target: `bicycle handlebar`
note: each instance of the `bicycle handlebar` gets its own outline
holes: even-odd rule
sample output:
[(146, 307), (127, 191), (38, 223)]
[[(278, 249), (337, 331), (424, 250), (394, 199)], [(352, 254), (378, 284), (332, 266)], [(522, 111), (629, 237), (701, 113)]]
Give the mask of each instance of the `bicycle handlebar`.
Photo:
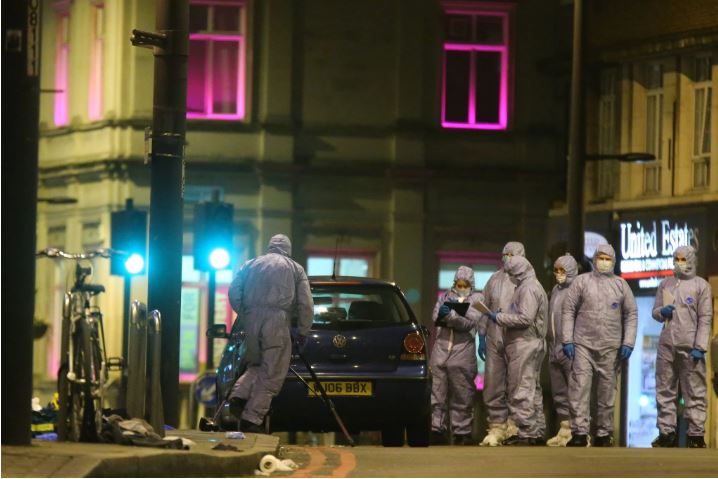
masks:
[(68, 253), (56, 248), (49, 247), (51, 248), (46, 248), (36, 253), (36, 256), (43, 256), (51, 258), (56, 258), (76, 260), (82, 260), (91, 259), (97, 257), (109, 258), (113, 255), (120, 255), (126, 253), (108, 248), (100, 248), (83, 253)]

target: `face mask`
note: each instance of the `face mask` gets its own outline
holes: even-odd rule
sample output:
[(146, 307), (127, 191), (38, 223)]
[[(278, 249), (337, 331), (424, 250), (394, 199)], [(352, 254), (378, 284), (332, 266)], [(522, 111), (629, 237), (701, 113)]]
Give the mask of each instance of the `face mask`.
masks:
[(682, 262), (675, 262), (674, 265), (676, 271), (684, 274), (688, 272), (690, 268), (688, 264), (689, 263), (684, 261)]
[(566, 280), (567, 276), (566, 273), (555, 273), (555, 278), (558, 284), (564, 284)]
[(604, 274), (609, 273), (613, 271), (613, 262), (610, 260), (605, 260), (599, 259), (596, 261), (596, 265), (598, 272)]
[(471, 290), (470, 288), (457, 288), (459, 287), (455, 288), (456, 293), (461, 297), (466, 297), (470, 294)]

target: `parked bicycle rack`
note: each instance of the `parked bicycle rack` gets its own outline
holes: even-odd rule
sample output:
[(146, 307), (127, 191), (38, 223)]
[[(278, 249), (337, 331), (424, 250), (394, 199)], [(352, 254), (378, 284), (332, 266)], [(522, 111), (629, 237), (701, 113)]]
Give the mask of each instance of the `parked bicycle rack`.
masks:
[(161, 357), (161, 316), (158, 310), (151, 311), (148, 318), (147, 305), (136, 300), (131, 304), (128, 346), (127, 379), (127, 394), (126, 403), (127, 411), (130, 417), (142, 418), (148, 421), (158, 435), (164, 436), (164, 419), (160, 379)]

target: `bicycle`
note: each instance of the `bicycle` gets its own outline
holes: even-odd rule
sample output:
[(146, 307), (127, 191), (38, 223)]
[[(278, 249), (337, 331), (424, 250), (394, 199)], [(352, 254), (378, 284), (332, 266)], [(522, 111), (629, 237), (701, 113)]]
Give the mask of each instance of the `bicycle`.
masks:
[(58, 439), (63, 440), (96, 442), (101, 431), (105, 389), (108, 383), (109, 370), (121, 370), (123, 365), (121, 358), (107, 358), (106, 353), (102, 314), (98, 306), (93, 305), (93, 298), (106, 290), (103, 285), (86, 283), (87, 279), (92, 275), (92, 265), (84, 266), (80, 262), (98, 257), (108, 258), (115, 252), (109, 249), (99, 249), (84, 253), (69, 254), (56, 248), (47, 248), (37, 253), (37, 256), (59, 259), (76, 260), (74, 284), (64, 296), (62, 316), (61, 341), (61, 359), (58, 377), (59, 408), (58, 413)]

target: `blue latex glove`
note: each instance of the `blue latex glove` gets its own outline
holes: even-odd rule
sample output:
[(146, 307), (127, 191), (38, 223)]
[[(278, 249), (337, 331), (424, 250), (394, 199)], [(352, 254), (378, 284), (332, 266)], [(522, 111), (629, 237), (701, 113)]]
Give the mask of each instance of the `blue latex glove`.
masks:
[(441, 327), (448, 327), (448, 325), (445, 319), (441, 318), (442, 319), (438, 319), (435, 321), (435, 325)]
[(566, 356), (567, 357), (572, 360), (575, 356), (575, 347), (573, 343), (567, 343), (563, 345), (563, 351)]
[(491, 311), (487, 313), (487, 315), (491, 321), (492, 320), (495, 324), (497, 321), (497, 315), (498, 313)]
[(705, 358), (705, 352), (694, 348), (690, 351), (690, 355), (693, 359), (697, 361), (706, 359)]
[(627, 346), (623, 345), (620, 349), (619, 354), (621, 360), (625, 360), (629, 359), (632, 353), (633, 349), (632, 347)]
[(438, 319), (442, 319), (446, 316), (450, 314), (450, 310), (451, 311), (449, 307), (443, 304), (439, 307), (438, 314)]
[(481, 360), (485, 362), (486, 360), (486, 336), (484, 335), (479, 335), (479, 344), (478, 353)]
[(667, 319), (671, 319), (673, 315), (673, 312), (675, 308), (675, 306), (671, 304), (663, 307), (660, 309), (660, 313), (663, 318)]

